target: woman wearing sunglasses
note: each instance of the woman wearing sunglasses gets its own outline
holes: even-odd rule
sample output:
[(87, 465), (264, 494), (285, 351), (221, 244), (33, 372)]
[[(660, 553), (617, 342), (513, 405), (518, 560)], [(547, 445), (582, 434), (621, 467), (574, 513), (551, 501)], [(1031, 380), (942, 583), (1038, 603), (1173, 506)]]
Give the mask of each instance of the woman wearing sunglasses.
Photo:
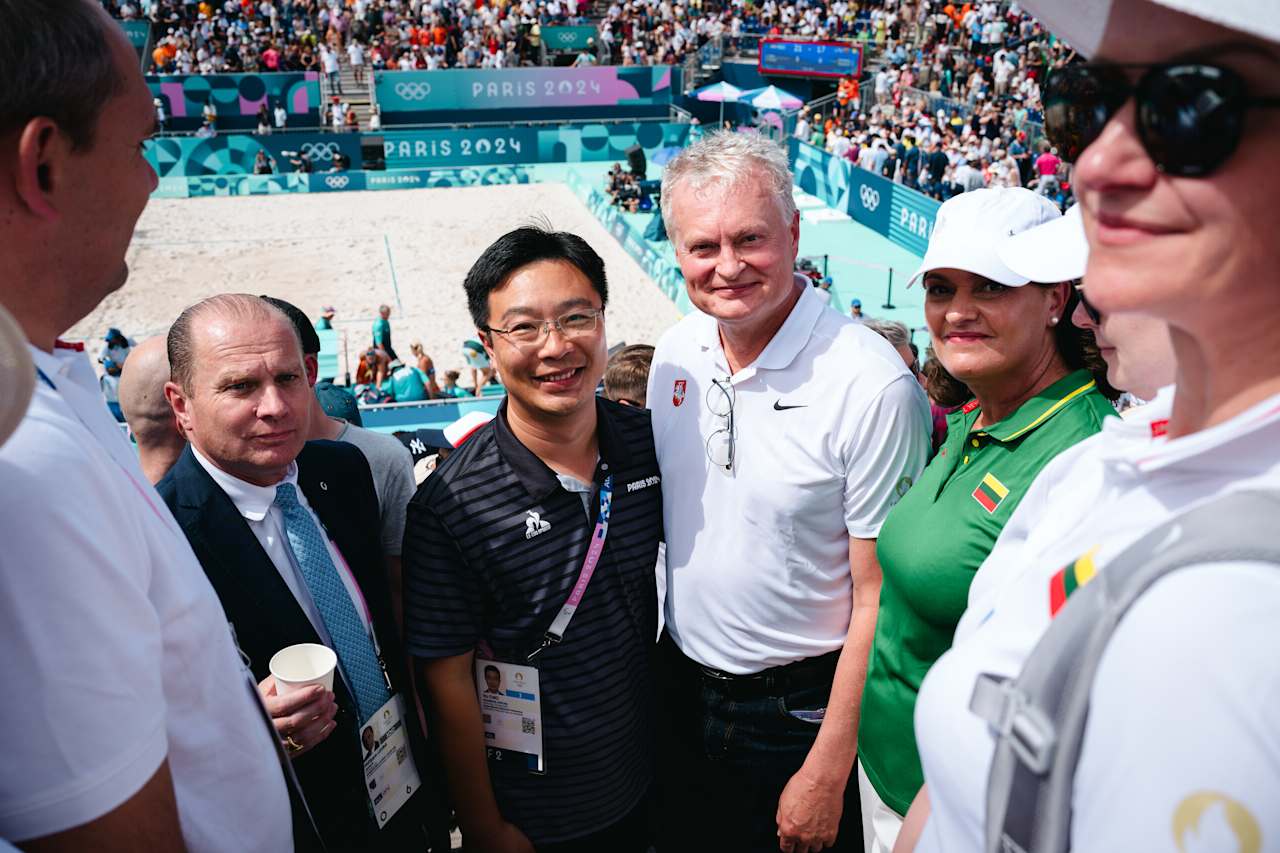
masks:
[(916, 692), (928, 668), (949, 647), (956, 624), (965, 609), (970, 582), (1039, 471), (1062, 451), (1098, 432), (1104, 419), (1116, 414), (1088, 368), (1103, 372), (1090, 338), (1069, 322), (1077, 294), (1066, 280), (1031, 279), (1002, 264), (996, 250), (1006, 238), (1062, 216), (1050, 202), (1025, 188), (999, 188), (968, 191), (942, 204), (921, 269), (926, 316), (935, 355), (924, 367), (929, 395), (943, 405), (960, 407), (948, 417), (946, 441), (918, 481), (889, 513), (878, 538), (877, 557), (883, 572), (879, 614), (864, 693), (859, 734), (859, 777), (864, 831), (870, 851), (889, 851), (897, 828), (922, 782), (912, 723)]
[[(1139, 418), (1160, 389), (1175, 383), (1175, 361), (1167, 324), (1158, 318), (1132, 313), (1110, 313), (1104, 317), (1088, 299), (1085, 284), (1076, 286), (1078, 301), (1070, 317), (1074, 325), (1093, 334), (1099, 352), (1106, 365), (1106, 384), (1124, 393), (1117, 405), (1125, 419)], [(1083, 277), (1088, 256), (1088, 245), (1083, 226), (1081, 206), (1075, 205), (1063, 216), (1003, 241), (998, 251), (1001, 261), (1017, 274), (1036, 281), (1079, 280)]]
[[(1276, 160), (1280, 112), (1280, 15), (1248, 0), (1116, 0), (1090, 7), (1096, 17), (1052, 0), (1025, 3), (1054, 32), (1094, 59), (1046, 81), (1047, 132), (1076, 165), (1075, 182), (1090, 248), (1086, 294), (1101, 317), (1138, 313), (1167, 323), (1176, 364), (1176, 392), (1160, 394), (1139, 422), (1107, 427), (1093, 452), (1066, 471), (1050, 466), (1061, 481), (1032, 488), (1054, 503), (1002, 573), (989, 562), (977, 574), (952, 649), (931, 669), (920, 690), (915, 722), (926, 784), (907, 817), (897, 850), (983, 850), (987, 786), (995, 740), (989, 726), (968, 709), (978, 675), (1015, 676), (1056, 615), (1071, 605), (1064, 570), (1080, 585), (1098, 574), (1139, 569), (1111, 560), (1146, 532), (1206, 501), (1243, 489), (1280, 490), (1280, 248), (1273, 217), (1280, 186)], [(1269, 850), (1280, 836), (1280, 732), (1276, 714), (1280, 675), (1275, 614), (1280, 610), (1280, 571), (1273, 565), (1225, 559), (1184, 569), (1159, 581), (1128, 610), (1102, 654), (1089, 691), (1088, 722), (1071, 789), (1070, 836), (1073, 850)]]

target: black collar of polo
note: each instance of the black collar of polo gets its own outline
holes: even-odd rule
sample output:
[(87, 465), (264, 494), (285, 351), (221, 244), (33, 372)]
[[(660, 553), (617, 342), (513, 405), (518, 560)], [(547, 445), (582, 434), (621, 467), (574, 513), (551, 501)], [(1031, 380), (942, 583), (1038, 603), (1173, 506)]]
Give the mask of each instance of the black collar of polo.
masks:
[[(530, 496), (538, 500), (543, 500), (562, 487), (556, 473), (519, 441), (510, 428), (507, 417), (508, 401), (504, 397), (494, 421), (495, 440), (499, 452)], [(597, 466), (596, 481), (603, 481), (602, 471), (624, 468), (631, 464), (631, 453), (613, 421), (611, 407), (619, 405), (597, 396), (595, 400), (597, 417), (597, 435), (601, 460), (609, 469)]]

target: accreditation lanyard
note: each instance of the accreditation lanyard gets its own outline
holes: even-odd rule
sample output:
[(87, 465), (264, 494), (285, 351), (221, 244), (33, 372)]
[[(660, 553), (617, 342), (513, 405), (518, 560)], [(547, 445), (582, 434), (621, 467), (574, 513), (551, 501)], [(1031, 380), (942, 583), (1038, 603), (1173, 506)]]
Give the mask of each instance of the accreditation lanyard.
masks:
[(599, 563), (605, 543), (611, 514), (612, 474), (605, 477), (599, 491), (599, 515), (579, 575), (568, 598), (545, 633), (542, 644), (528, 656), (527, 660), (532, 661), (544, 649), (561, 641), (584, 595), (588, 585)]

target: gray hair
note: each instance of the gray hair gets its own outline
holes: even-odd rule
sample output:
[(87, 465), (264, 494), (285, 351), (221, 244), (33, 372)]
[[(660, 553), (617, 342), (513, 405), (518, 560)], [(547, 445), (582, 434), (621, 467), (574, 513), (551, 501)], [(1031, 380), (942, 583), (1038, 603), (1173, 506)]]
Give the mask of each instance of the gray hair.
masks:
[(105, 103), (124, 90), (126, 82), (116, 65), (111, 40), (124, 38), (98, 4), (84, 0), (0, 0), (0, 82), (0, 136), (16, 132), (37, 116), (50, 118), (69, 137), (75, 150), (92, 148), (95, 126)]
[(235, 320), (247, 325), (275, 322), (281, 322), (290, 330), (298, 346), (299, 360), (301, 365), (303, 345), (297, 329), (288, 315), (278, 308), (260, 297), (241, 293), (228, 293), (210, 297), (185, 309), (170, 328), (166, 342), (171, 379), (186, 392), (190, 391), (195, 368), (194, 323), (207, 314)]
[(911, 342), (911, 335), (907, 326), (900, 321), (881, 319), (868, 319), (863, 322), (866, 327), (882, 336), (891, 344), (895, 346), (908, 346)]
[(788, 225), (797, 213), (793, 193), (793, 180), (785, 149), (762, 134), (715, 131), (685, 149), (665, 166), (662, 181), (660, 203), (663, 219), (668, 229), (674, 232), (671, 203), (672, 192), (678, 185), (687, 184), (696, 189), (718, 182), (729, 188), (749, 178), (754, 170), (763, 177), (766, 188), (775, 198)]

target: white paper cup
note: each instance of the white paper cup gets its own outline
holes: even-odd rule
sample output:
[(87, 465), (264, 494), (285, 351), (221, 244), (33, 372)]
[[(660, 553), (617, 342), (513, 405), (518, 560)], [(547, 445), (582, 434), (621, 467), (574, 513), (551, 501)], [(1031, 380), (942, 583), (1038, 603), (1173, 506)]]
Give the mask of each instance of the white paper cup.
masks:
[(328, 647), (318, 644), (303, 643), (287, 647), (274, 654), (269, 663), (269, 669), (276, 682), (277, 695), (283, 696), (314, 684), (322, 684), (327, 691), (333, 690), (333, 679), (337, 661), (336, 654)]

